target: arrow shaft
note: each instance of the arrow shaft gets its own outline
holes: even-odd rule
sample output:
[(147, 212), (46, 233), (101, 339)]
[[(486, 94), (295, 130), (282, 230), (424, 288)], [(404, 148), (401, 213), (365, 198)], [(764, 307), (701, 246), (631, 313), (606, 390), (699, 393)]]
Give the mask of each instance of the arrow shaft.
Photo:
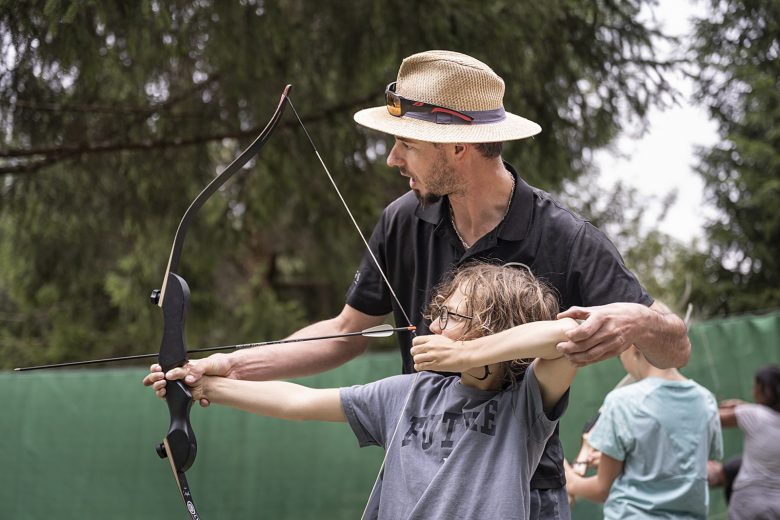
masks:
[[(199, 353), (233, 349), (237, 350), (272, 345), (322, 340), (364, 335), (370, 337), (372, 333), (372, 328), (361, 331), (313, 337), (294, 338), (242, 344), (209, 347), (187, 350), (187, 353)], [(118, 357), (88, 360), (68, 362), (27, 367), (14, 368), (15, 371), (26, 371), (87, 365), (103, 363), (108, 363), (133, 360), (157, 358), (159, 354), (139, 354)], [(389, 327), (381, 330), (388, 333), (414, 330), (414, 327)]]

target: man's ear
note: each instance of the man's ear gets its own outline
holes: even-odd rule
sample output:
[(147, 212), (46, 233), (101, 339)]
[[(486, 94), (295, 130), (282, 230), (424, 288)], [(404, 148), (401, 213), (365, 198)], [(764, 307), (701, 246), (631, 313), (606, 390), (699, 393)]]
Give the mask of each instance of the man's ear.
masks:
[(467, 145), (463, 143), (454, 143), (454, 148), (453, 146), (454, 154), (454, 158), (456, 159), (460, 159), (465, 156), (466, 150), (467, 152), (468, 145)]

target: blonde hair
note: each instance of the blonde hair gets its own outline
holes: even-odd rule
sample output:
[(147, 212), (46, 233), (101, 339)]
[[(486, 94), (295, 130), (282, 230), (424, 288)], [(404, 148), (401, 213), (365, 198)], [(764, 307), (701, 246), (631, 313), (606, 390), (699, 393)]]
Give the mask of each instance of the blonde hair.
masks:
[[(473, 262), (454, 271), (448, 279), (436, 287), (433, 298), (425, 317), (430, 320), (439, 307), (459, 289), (464, 296), (465, 313), (473, 318), (466, 323), (461, 340), (467, 340), (496, 333), (526, 323), (544, 320), (555, 320), (559, 310), (558, 300), (552, 288), (544, 282), (533, 275), (525, 264), (512, 264), (500, 265), (481, 262)], [(522, 376), (531, 360), (517, 359), (507, 363), (506, 375), (509, 383), (513, 383)]]

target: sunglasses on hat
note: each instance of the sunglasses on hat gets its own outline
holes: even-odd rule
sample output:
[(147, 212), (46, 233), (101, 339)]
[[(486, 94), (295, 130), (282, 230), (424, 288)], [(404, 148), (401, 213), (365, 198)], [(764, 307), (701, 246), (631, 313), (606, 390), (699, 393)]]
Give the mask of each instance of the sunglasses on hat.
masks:
[(386, 103), (387, 109), (390, 114), (396, 117), (402, 117), (405, 113), (412, 112), (418, 112), (435, 114), (439, 113), (448, 114), (452, 116), (460, 118), (463, 122), (470, 123), (475, 119), (470, 116), (460, 112), (433, 104), (408, 99), (401, 96), (396, 93), (396, 82), (392, 82), (387, 87), (385, 91)]

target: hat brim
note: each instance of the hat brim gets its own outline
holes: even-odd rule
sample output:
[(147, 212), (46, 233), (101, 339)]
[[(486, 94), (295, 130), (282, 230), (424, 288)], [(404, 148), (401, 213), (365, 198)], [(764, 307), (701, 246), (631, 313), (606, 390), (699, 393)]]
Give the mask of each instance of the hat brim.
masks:
[(496, 123), (476, 124), (442, 124), (406, 117), (398, 117), (390, 115), (385, 106), (361, 110), (354, 115), (354, 121), (363, 126), (399, 137), (437, 143), (482, 143), (501, 142), (528, 138), (541, 132), (541, 127), (536, 123), (525, 118), (506, 112), (506, 119)]

